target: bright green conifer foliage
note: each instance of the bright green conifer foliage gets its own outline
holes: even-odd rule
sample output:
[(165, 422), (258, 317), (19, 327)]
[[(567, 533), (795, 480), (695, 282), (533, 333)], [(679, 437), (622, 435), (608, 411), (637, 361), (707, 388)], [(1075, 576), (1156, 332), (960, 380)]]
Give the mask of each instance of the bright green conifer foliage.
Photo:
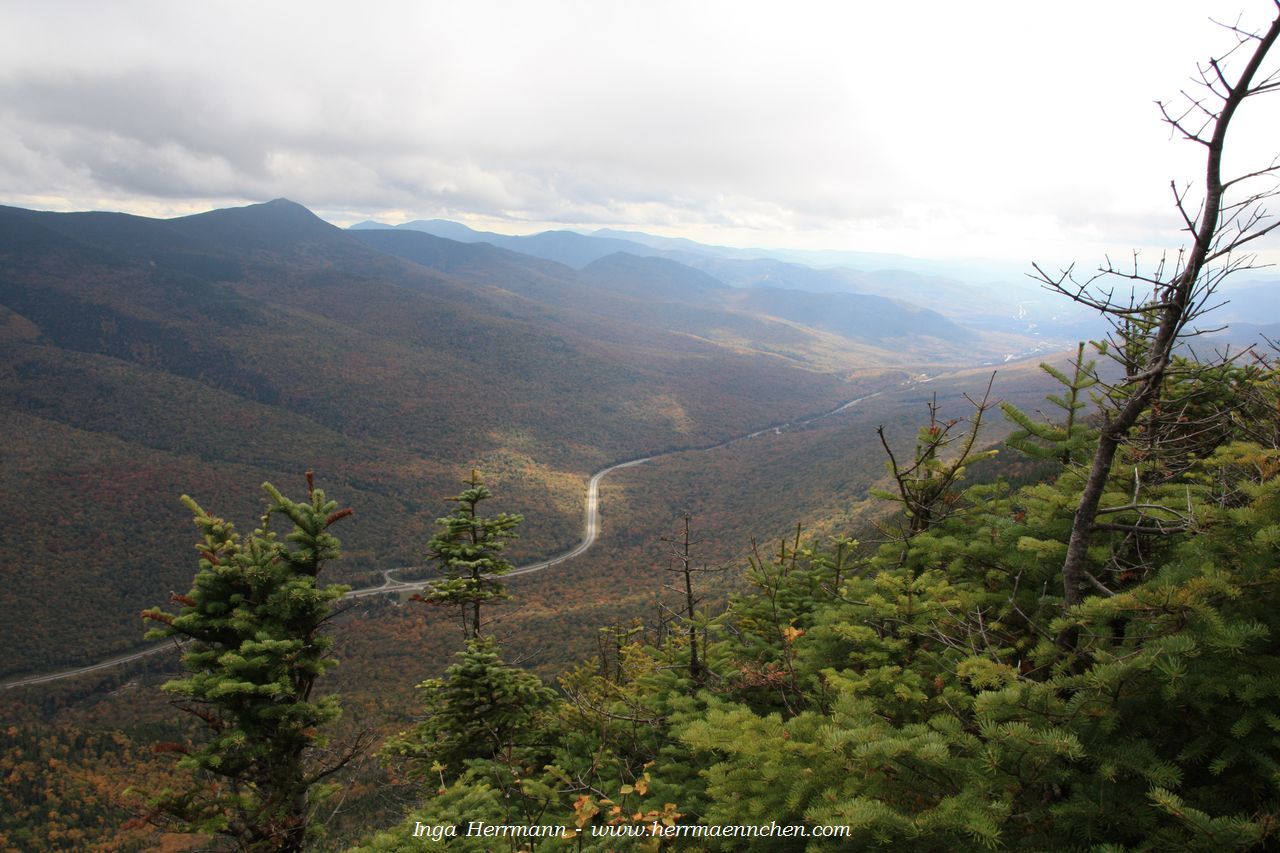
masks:
[(1078, 344), (1070, 376), (1050, 364), (1042, 363), (1040, 368), (1064, 387), (1063, 393), (1048, 395), (1046, 399), (1062, 412), (1061, 419), (1036, 420), (1009, 403), (1001, 403), (1001, 411), (1020, 428), (1005, 440), (1010, 446), (1034, 458), (1057, 458), (1065, 465), (1080, 461), (1089, 443), (1090, 430), (1078, 417), (1087, 404), (1081, 393), (1097, 385), (1096, 361), (1084, 359), (1085, 343)]
[[(894, 542), (846, 570), (843, 583), (814, 583), (832, 561), (804, 549), (751, 575), (758, 593), (733, 604), (722, 620), (727, 637), (719, 649), (728, 700), (685, 725), (682, 735), (695, 754), (708, 755), (705, 820), (723, 823), (769, 820), (851, 826), (854, 849), (1247, 849), (1273, 844), (1280, 826), (1280, 568), (1280, 457), (1274, 447), (1239, 440), (1276, 426), (1272, 376), (1248, 375), (1259, 405), (1234, 409), (1213, 443), (1202, 430), (1190, 461), (1165, 453), (1127, 458), (1103, 499), (1111, 525), (1092, 555), (1095, 593), (1073, 609), (1051, 591), (1081, 479), (1068, 469), (1055, 482), (1012, 491), (997, 485), (970, 487), (963, 511), (914, 536), (905, 552)], [(1130, 498), (1135, 469), (1139, 482), (1165, 478), (1138, 506)], [(1176, 391), (1184, 399), (1217, 399), (1221, 391), (1187, 386)], [(759, 660), (775, 660), (771, 679), (761, 679)], [(1200, 381), (1217, 383), (1220, 373), (1207, 370)], [(842, 849), (815, 843), (803, 849)], [(1058, 641), (1070, 629), (1075, 643)]]
[(470, 640), (441, 679), (431, 679), (418, 685), (426, 694), (426, 718), (414, 728), (390, 743), (390, 753), (416, 759), (419, 765), (438, 765), (451, 776), (459, 776), (470, 759), (499, 759), (509, 764), (516, 760), (516, 753), (527, 748), (539, 717), (552, 703), (554, 695), (535, 675), (506, 664), (502, 659), (496, 642), (490, 637)]
[[(332, 524), (351, 514), (314, 487), (308, 472), (309, 498), (304, 502), (293, 502), (268, 483), (262, 485), (270, 500), (258, 530), (243, 538), (230, 522), (206, 512), (191, 497), (182, 497), (201, 532), (199, 570), (189, 594), (172, 596), (180, 609), (175, 615), (156, 608), (144, 612), (143, 617), (163, 624), (147, 635), (153, 638), (172, 637), (186, 642), (183, 663), (189, 675), (163, 687), (180, 698), (174, 704), (204, 721), (210, 738), (199, 745), (169, 744), (167, 748), (182, 755), (178, 765), (192, 771), (192, 784), (184, 789), (164, 791), (154, 802), (153, 820), (187, 831), (228, 837), (242, 851), (300, 850), (308, 838), (316, 783), (350, 759), (352, 750), (322, 765), (314, 758), (325, 743), (319, 728), (340, 715), (336, 697), (314, 697), (315, 681), (336, 662), (328, 656), (333, 641), (320, 630), (347, 586), (317, 584), (325, 562), (339, 558), (339, 540), (328, 531)], [(270, 524), (282, 516), (293, 527), (282, 540)]]
[(502, 513), (489, 518), (478, 515), (477, 506), (492, 495), (474, 468), (463, 492), (450, 499), (458, 505), (448, 516), (436, 520), (441, 529), (428, 543), (428, 554), (445, 577), (424, 588), (421, 599), (433, 604), (458, 607), (464, 636), (468, 640), (478, 638), (482, 632), (481, 606), (507, 598), (503, 584), (497, 579), (509, 572), (514, 566), (501, 555), (507, 542), (516, 537), (515, 529), (524, 520), (522, 515)]
[[(494, 638), (480, 637), (469, 640), (442, 678), (422, 682), (426, 710), (422, 722), (386, 742), (382, 752), (389, 762), (403, 764), (409, 776), (422, 779), (434, 792), (413, 815), (414, 823), (452, 827), (462, 835), (449, 842), (450, 849), (491, 850), (492, 839), (467, 839), (462, 831), (473, 821), (510, 825), (537, 824), (548, 812), (548, 805), (563, 806), (557, 788), (560, 781), (549, 773), (557, 736), (555, 695), (537, 676), (505, 663)], [(375, 850), (415, 849), (402, 831), (375, 839)]]

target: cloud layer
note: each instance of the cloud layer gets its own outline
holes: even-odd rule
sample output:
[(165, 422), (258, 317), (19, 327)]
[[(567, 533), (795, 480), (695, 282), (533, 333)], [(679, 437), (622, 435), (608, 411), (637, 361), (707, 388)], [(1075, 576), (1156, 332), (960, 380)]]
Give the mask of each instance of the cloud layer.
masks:
[[(1206, 15), (1238, 13), (1233, 4), (1193, 2), (939, 3), (809, 4), (584, 2), (440, 4), (217, 3), (7, 4), (0, 40), (0, 182), (8, 203), (63, 209), (103, 207), (163, 215), (287, 195), (336, 221), (446, 217), (505, 230), (602, 225), (642, 228), (724, 242), (1023, 259), (1071, 257), (1119, 247), (1171, 245), (1177, 225), (1168, 204), (1168, 180), (1197, 173), (1196, 150), (1170, 142), (1151, 101), (1175, 96), (1198, 60), (1227, 43)], [(1274, 155), (1275, 106), (1263, 105), (1272, 114), (1242, 127), (1236, 151), (1243, 162)], [(1272, 4), (1256, 0), (1251, 11), (1263, 18)]]

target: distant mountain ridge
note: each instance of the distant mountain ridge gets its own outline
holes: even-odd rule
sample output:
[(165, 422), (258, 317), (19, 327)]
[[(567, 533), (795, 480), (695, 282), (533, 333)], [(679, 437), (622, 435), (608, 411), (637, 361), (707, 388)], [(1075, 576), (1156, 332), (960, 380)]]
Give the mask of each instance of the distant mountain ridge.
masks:
[(758, 252), (703, 245), (684, 238), (660, 237), (639, 232), (601, 229), (587, 236), (569, 231), (549, 231), (531, 235), (515, 236), (479, 231), (457, 222), (436, 219), (412, 221), (395, 226), (365, 221), (348, 230), (367, 232), (380, 230), (415, 231), (465, 243), (484, 243), (580, 269), (618, 253), (642, 257), (664, 257), (709, 274), (720, 281), (735, 288), (768, 287), (830, 293), (841, 292), (888, 296), (907, 302), (938, 305), (942, 296), (947, 306), (956, 306), (955, 317), (975, 314), (971, 307), (989, 304), (978, 288), (946, 280), (925, 281), (909, 288), (902, 285), (904, 279), (916, 283), (920, 278), (906, 273), (887, 279), (842, 268), (820, 269), (760, 256)]
[(642, 255), (656, 254), (650, 247), (628, 241), (590, 236), (571, 231), (547, 231), (531, 235), (515, 236), (474, 230), (463, 224), (445, 220), (417, 220), (394, 226), (368, 222), (353, 226), (351, 230), (371, 230), (386, 229), (416, 231), (465, 243), (481, 242), (529, 255), (555, 261), (578, 269), (608, 255), (620, 252)]
[[(698, 269), (736, 288), (771, 288), (826, 293), (856, 293), (892, 299), (933, 310), (955, 321), (974, 324), (989, 331), (1043, 337), (1048, 347), (1068, 343), (1090, 328), (1098, 335), (1105, 331), (1082, 308), (1059, 302), (1042, 303), (1040, 292), (1019, 274), (1012, 283), (991, 282), (980, 285), (941, 274), (945, 266), (936, 262), (917, 264), (899, 256), (858, 253), (827, 255), (786, 250), (742, 249), (704, 244), (684, 238), (672, 238), (632, 231), (600, 229), (585, 235), (569, 231), (549, 231), (530, 235), (514, 236), (474, 230), (458, 222), (437, 219), (408, 222), (397, 226), (366, 222), (351, 227), (353, 231), (388, 230), (411, 230), (468, 243), (481, 242), (581, 269), (596, 261), (620, 252), (640, 257), (662, 257)], [(854, 259), (864, 262), (860, 269), (846, 265)], [(819, 258), (828, 258), (830, 265), (813, 265)], [(896, 263), (905, 268), (888, 268), (883, 265)]]
[[(667, 257), (706, 272), (735, 287), (762, 287), (827, 292), (849, 292), (882, 296), (928, 307), (954, 319), (975, 322), (983, 328), (1012, 332), (1038, 329), (1042, 333), (1058, 332), (1066, 338), (1103, 333), (1105, 328), (1090, 320), (1091, 312), (1062, 300), (1052, 299), (1028, 277), (1030, 266), (972, 261), (939, 261), (888, 253), (727, 247), (624, 229), (601, 228), (589, 233), (554, 231), (518, 236), (479, 231), (454, 221), (437, 219), (412, 221), (396, 226), (370, 221), (355, 224), (352, 229), (411, 229), (464, 242), (483, 242), (578, 267), (619, 250), (633, 255)], [(1280, 321), (1280, 278), (1243, 271), (1232, 279), (1229, 298), (1242, 307), (1219, 315), (1240, 322), (1256, 321), (1259, 307), (1268, 321)], [(570, 234), (602, 241), (594, 245), (568, 237), (561, 241), (573, 246), (572, 256), (562, 253), (557, 241), (541, 237)]]
[[(685, 238), (673, 238), (629, 230), (602, 228), (579, 236), (602, 242), (595, 244), (572, 238), (549, 239), (547, 235), (576, 234), (564, 231), (518, 236), (478, 231), (456, 222), (438, 219), (417, 221), (395, 226), (366, 221), (351, 229), (412, 229), (464, 242), (483, 242), (580, 268), (617, 251), (638, 256), (655, 256), (676, 260), (738, 288), (775, 288), (823, 293), (856, 293), (883, 297), (922, 306), (975, 329), (1043, 338), (1048, 349), (1078, 340), (1105, 336), (1107, 328), (1095, 312), (1065, 300), (1055, 299), (1027, 277), (1028, 269), (1006, 264), (935, 261), (883, 253), (740, 248), (704, 244)], [(1280, 321), (1280, 279), (1243, 272), (1235, 276), (1225, 291), (1230, 304), (1214, 316), (1226, 322), (1247, 323)]]
[[(774, 295), (730, 286), (715, 276), (669, 257), (618, 252), (601, 257), (578, 269), (513, 250), (476, 242), (462, 244), (412, 229), (351, 231), (369, 244), (412, 261), (448, 269), (451, 274), (471, 274), (498, 283), (483, 271), (484, 264), (498, 264), (520, 283), (515, 289), (524, 295), (550, 301), (561, 308), (606, 317), (645, 317), (645, 322), (666, 329), (706, 335), (702, 327), (718, 329), (738, 340), (777, 341), (779, 346), (790, 346), (802, 336), (796, 325), (841, 336), (854, 345), (890, 346), (897, 352), (929, 350), (942, 358), (955, 345), (973, 343), (975, 333), (928, 309), (866, 294), (781, 292)], [(559, 286), (548, 289), (548, 278), (560, 280)], [(534, 291), (530, 289), (535, 272), (540, 284)]]

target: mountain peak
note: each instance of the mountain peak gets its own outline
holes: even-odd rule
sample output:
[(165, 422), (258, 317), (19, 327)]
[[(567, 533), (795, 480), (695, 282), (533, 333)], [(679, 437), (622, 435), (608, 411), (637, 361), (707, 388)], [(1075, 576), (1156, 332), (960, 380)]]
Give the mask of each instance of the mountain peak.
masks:
[(266, 202), (240, 207), (219, 209), (171, 220), (171, 224), (180, 231), (191, 233), (220, 244), (244, 248), (260, 248), (307, 241), (330, 240), (341, 233), (340, 229), (325, 222), (304, 206), (283, 197)]
[(475, 230), (461, 223), (448, 220), (436, 219), (429, 220), (416, 220), (400, 224), (393, 227), (403, 230), (417, 231), (460, 242), (489, 242), (490, 238), (502, 236)]

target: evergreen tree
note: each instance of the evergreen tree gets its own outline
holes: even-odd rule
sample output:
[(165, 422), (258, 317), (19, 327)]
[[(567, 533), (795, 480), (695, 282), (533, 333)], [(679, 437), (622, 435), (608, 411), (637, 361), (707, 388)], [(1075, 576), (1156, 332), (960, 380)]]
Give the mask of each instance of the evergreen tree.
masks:
[[(555, 722), (556, 695), (535, 675), (506, 664), (493, 637), (471, 638), (441, 679), (429, 679), (418, 686), (425, 692), (425, 716), (416, 726), (388, 740), (383, 749), (385, 759), (406, 762), (408, 775), (426, 781), (434, 792), (412, 813), (412, 823), (451, 828), (450, 849), (493, 850), (493, 839), (467, 838), (464, 829), (474, 821), (523, 826), (557, 822), (550, 815), (567, 813), (568, 804), (562, 801), (563, 773), (550, 767), (558, 734)], [(370, 840), (373, 850), (415, 850), (421, 844), (404, 831)]]
[[(704, 717), (687, 720), (679, 734), (705, 762), (707, 805), (702, 818), (714, 823), (789, 822), (848, 825), (854, 834), (831, 848), (885, 849), (1249, 849), (1274, 845), (1280, 820), (1277, 639), (1280, 632), (1275, 553), (1280, 537), (1280, 461), (1276, 449), (1236, 440), (1173, 470), (1184, 513), (1194, 525), (1169, 525), (1156, 543), (1144, 543), (1146, 568), (1105, 574), (1096, 594), (1074, 609), (1044, 591), (1051, 587), (1082, 483), (1077, 472), (1065, 471), (1056, 482), (1011, 491), (998, 485), (969, 488), (966, 515), (947, 518), (914, 536), (905, 551), (894, 542), (846, 572), (837, 595), (807, 596), (798, 580), (825, 561), (803, 555), (786, 575), (730, 607), (726, 645), (734, 660), (788, 659), (786, 678), (795, 685), (785, 703), (774, 703), (742, 681)], [(1122, 481), (1102, 502), (1125, 527), (1149, 527), (1161, 508), (1134, 507)], [(777, 640), (747, 628), (778, 601), (783, 587), (795, 601), (783, 612), (799, 629)], [(1068, 647), (1055, 640), (1068, 628), (1079, 638)], [(1112, 552), (1098, 547), (1099, 563)]]
[(497, 578), (507, 574), (514, 566), (501, 555), (507, 541), (516, 538), (515, 528), (524, 520), (521, 515), (504, 513), (488, 518), (478, 515), (477, 506), (493, 494), (484, 484), (475, 469), (464, 483), (468, 487), (450, 500), (458, 504), (452, 513), (436, 522), (442, 528), (428, 543), (428, 554), (445, 578), (429, 584), (419, 598), (433, 604), (458, 607), (464, 636), (468, 641), (481, 636), (481, 606), (507, 598), (504, 586)]
[[(928, 403), (929, 423), (920, 429), (911, 459), (900, 461), (890, 446), (883, 426), (878, 427), (877, 432), (888, 459), (887, 466), (895, 487), (893, 491), (872, 489), (870, 494), (883, 499), (900, 503), (908, 525), (900, 537), (906, 541), (957, 511), (960, 492), (956, 487), (963, 478), (967, 465), (995, 455), (995, 450), (977, 451), (976, 444), (985, 412), (991, 407), (990, 392), (995, 376), (994, 372), (982, 398), (976, 401), (966, 396), (974, 411), (963, 434), (953, 431), (962, 422), (958, 419), (941, 420), (936, 396)], [(953, 444), (958, 446), (958, 450), (952, 451)]]
[[(152, 821), (183, 831), (224, 836), (245, 851), (293, 851), (302, 849), (312, 827), (316, 783), (347, 763), (364, 744), (356, 743), (320, 764), (326, 744), (318, 730), (340, 714), (337, 696), (313, 697), (316, 680), (336, 662), (328, 657), (332, 640), (320, 630), (346, 586), (317, 584), (323, 564), (340, 556), (339, 541), (328, 529), (353, 511), (341, 510), (316, 487), (308, 471), (308, 501), (296, 504), (267, 482), (263, 487), (270, 499), (260, 527), (243, 539), (230, 522), (208, 513), (187, 495), (182, 498), (201, 532), (199, 569), (190, 593), (171, 597), (180, 608), (176, 615), (157, 608), (144, 611), (143, 616), (164, 626), (148, 633), (151, 638), (174, 637), (189, 641), (182, 659), (188, 675), (163, 687), (180, 698), (173, 704), (201, 720), (210, 736), (202, 745), (166, 744), (159, 749), (182, 754), (179, 766), (194, 772), (186, 789), (163, 791), (153, 802)], [(293, 526), (283, 542), (269, 525), (281, 515)]]
[(488, 637), (470, 639), (441, 679), (429, 679), (418, 686), (427, 693), (426, 718), (412, 729), (390, 742), (387, 753), (418, 759), (420, 763), (438, 765), (452, 777), (460, 775), (469, 760), (499, 759), (509, 764), (516, 759), (516, 753), (527, 745), (538, 718), (553, 702), (554, 694), (534, 675), (503, 662), (497, 642)]
[(1086, 404), (1080, 394), (1098, 383), (1094, 360), (1085, 361), (1083, 357), (1085, 344), (1081, 341), (1078, 345), (1071, 376), (1046, 363), (1040, 364), (1040, 368), (1063, 386), (1063, 393), (1047, 395), (1046, 399), (1064, 412), (1061, 421), (1036, 421), (1010, 403), (1001, 403), (1001, 410), (1020, 428), (1005, 440), (1008, 445), (1034, 458), (1058, 458), (1064, 466), (1080, 460), (1090, 443), (1091, 430), (1077, 417)]

